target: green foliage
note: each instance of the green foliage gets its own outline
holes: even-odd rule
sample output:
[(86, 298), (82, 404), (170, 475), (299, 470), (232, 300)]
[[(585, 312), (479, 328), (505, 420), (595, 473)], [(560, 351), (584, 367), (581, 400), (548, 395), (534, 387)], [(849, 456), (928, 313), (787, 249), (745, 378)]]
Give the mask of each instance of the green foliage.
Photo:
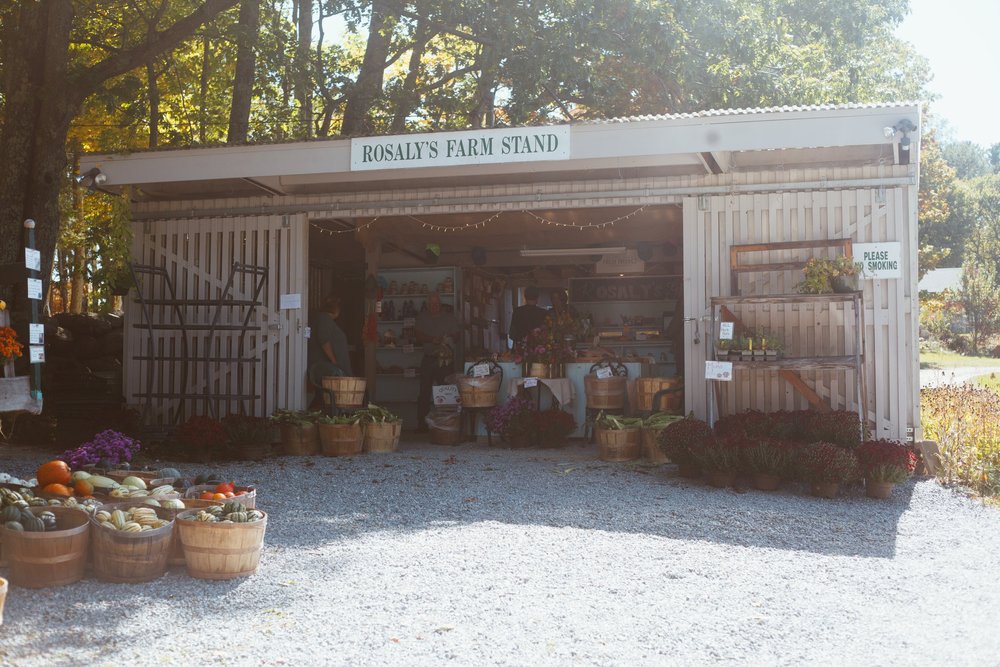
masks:
[(972, 330), (972, 355), (978, 355), (980, 342), (1000, 330), (1000, 286), (993, 266), (969, 264), (964, 267), (961, 287), (958, 296), (964, 308), (967, 320)]
[(982, 496), (1000, 496), (1000, 396), (995, 391), (966, 385), (921, 389), (921, 420), (925, 438), (936, 441), (940, 452), (941, 468), (937, 475), (945, 482), (963, 484)]
[[(938, 266), (956, 248), (948, 245), (950, 231), (947, 225), (950, 211), (948, 203), (956, 184), (955, 172), (944, 159), (933, 131), (927, 131), (921, 139), (920, 165), (921, 175), (918, 196), (918, 233), (919, 237), (918, 260), (918, 272), (921, 277), (928, 271)], [(952, 242), (955, 233), (951, 233)]]
[(985, 148), (971, 141), (950, 142), (941, 146), (942, 158), (955, 170), (957, 179), (964, 180), (989, 175), (992, 171), (988, 153)]
[(799, 293), (814, 294), (822, 294), (835, 292), (832, 281), (839, 277), (850, 277), (859, 275), (861, 271), (861, 265), (855, 262), (852, 257), (842, 255), (832, 259), (815, 257), (808, 260), (803, 270), (804, 280), (797, 286)]

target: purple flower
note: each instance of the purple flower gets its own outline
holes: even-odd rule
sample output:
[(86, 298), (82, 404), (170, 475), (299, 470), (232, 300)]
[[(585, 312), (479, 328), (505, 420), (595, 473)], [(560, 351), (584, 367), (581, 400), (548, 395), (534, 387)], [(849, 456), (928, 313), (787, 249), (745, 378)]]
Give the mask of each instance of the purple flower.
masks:
[(91, 441), (84, 443), (75, 449), (64, 452), (60, 457), (73, 469), (79, 469), (86, 465), (97, 464), (104, 458), (116, 465), (124, 461), (131, 461), (133, 456), (140, 450), (141, 446), (140, 442), (121, 433), (109, 429), (95, 435)]

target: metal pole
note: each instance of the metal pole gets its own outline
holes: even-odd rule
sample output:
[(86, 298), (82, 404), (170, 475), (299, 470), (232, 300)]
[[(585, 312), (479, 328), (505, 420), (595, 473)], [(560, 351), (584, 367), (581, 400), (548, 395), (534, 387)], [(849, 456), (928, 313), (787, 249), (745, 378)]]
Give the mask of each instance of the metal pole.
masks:
[[(32, 363), (33, 370), (32, 377), (33, 379), (31, 395), (34, 400), (40, 403), (42, 399), (41, 382), (41, 368), (39, 363)], [(27, 238), (26, 247), (35, 251), (35, 221), (31, 219), (26, 219), (23, 224), (24, 227), (27, 231)], [(29, 299), (31, 306), (31, 324), (37, 324), (39, 311), (38, 306), (38, 300), (33, 299)], [(39, 277), (40, 273), (28, 267), (29, 276), (33, 278)], [(29, 335), (29, 350), (30, 348), (30, 333)]]

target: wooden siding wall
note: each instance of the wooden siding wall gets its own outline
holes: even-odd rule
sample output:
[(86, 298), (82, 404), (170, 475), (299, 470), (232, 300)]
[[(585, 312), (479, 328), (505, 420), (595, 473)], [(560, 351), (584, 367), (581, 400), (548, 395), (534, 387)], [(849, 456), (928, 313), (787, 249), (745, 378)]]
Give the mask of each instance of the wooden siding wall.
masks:
[[(903, 188), (708, 197), (684, 200), (684, 240), (686, 279), (687, 355), (688, 401), (695, 414), (719, 416), (752, 408), (765, 411), (808, 408), (806, 400), (775, 372), (738, 371), (733, 382), (718, 383), (718, 402), (712, 401), (710, 384), (704, 381), (703, 363), (711, 354), (709, 297), (731, 295), (729, 249), (731, 245), (766, 242), (851, 238), (855, 243), (899, 241), (902, 247), (903, 279), (863, 280), (864, 304), (864, 362), (868, 393), (867, 415), (878, 437), (906, 439), (918, 425), (919, 383), (916, 344), (917, 316), (916, 285), (916, 234), (910, 223), (912, 203)], [(851, 305), (741, 305), (735, 312), (749, 327), (763, 326), (782, 334), (787, 357), (853, 354), (858, 344)], [(854, 371), (813, 371), (801, 373), (805, 382), (835, 409), (857, 410)], [(741, 294), (778, 294), (795, 292), (802, 273), (789, 271), (743, 275), (739, 283)], [(745, 254), (746, 263), (804, 260), (815, 254), (830, 256), (836, 251), (803, 251)], [(700, 343), (694, 343), (696, 326)]]
[[(208, 383), (211, 393), (257, 395), (253, 400), (206, 400), (190, 396), (184, 398), (152, 397), (148, 421), (154, 425), (172, 425), (197, 414), (223, 416), (241, 412), (266, 417), (277, 407), (301, 407), (304, 402), (304, 378), (296, 372), (305, 366), (305, 348), (301, 336), (306, 310), (278, 310), (280, 294), (301, 292), (304, 306), (307, 298), (303, 267), (307, 265), (306, 224), (302, 216), (263, 216), (191, 221), (166, 220), (136, 224), (132, 255), (135, 261), (165, 269), (173, 284), (174, 294), (170, 295), (162, 277), (139, 276), (145, 298), (215, 300), (222, 294), (235, 262), (265, 266), (269, 269), (258, 307), (252, 311), (242, 355), (256, 359), (251, 363), (188, 361), (185, 384), (182, 356), (184, 342), (180, 331), (167, 329), (152, 332), (153, 361), (132, 359), (148, 354), (149, 333), (141, 327), (144, 315), (135, 300), (126, 310), (125, 385), (126, 400), (133, 406), (145, 406), (148, 381), (154, 394), (203, 394)], [(218, 331), (209, 347), (205, 330), (187, 332), (187, 356), (201, 360), (207, 357), (236, 357), (239, 351), (239, 331)], [(180, 307), (185, 324), (211, 324), (216, 308), (205, 305)], [(235, 274), (230, 299), (251, 299), (254, 294), (254, 277), (248, 274)], [(243, 306), (222, 307), (218, 321), (219, 325), (242, 324), (249, 310)], [(148, 306), (153, 323), (178, 324), (178, 314), (168, 305)]]

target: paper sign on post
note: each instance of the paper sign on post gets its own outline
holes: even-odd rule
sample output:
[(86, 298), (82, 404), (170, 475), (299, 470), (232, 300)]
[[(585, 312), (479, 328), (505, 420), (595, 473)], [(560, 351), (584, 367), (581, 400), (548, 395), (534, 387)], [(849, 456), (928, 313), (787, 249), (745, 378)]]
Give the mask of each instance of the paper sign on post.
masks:
[(37, 271), (41, 271), (40, 251), (29, 248), (25, 248), (25, 264), (28, 269)]
[(29, 345), (44, 345), (44, 325), (39, 323), (29, 323)]
[(532, 377), (526, 377), (523, 381), (523, 387), (528, 388), (536, 387), (538, 383), (538, 378)]
[(27, 286), (28, 298), (32, 300), (42, 300), (42, 283), (41, 279), (33, 278), (27, 278)]
[(433, 401), (435, 405), (459, 405), (460, 399), (458, 385), (437, 385), (432, 388)]
[(720, 331), (720, 339), (725, 340), (732, 340), (734, 333), (734, 322), (721, 322)]
[(605, 368), (600, 368), (596, 370), (596, 375), (598, 379), (606, 379), (611, 378), (613, 374), (611, 368), (603, 367)]
[(279, 298), (279, 310), (294, 309), (301, 309), (301, 293), (292, 293), (290, 294), (281, 294)]
[(485, 377), (489, 375), (489, 365), (485, 363), (475, 364), (471, 369), (473, 377)]
[(44, 346), (29, 346), (29, 351), (30, 363), (34, 364), (37, 363), (44, 363), (45, 359)]
[(380, 300), (375, 302), (375, 313), (377, 314), (381, 314), (382, 312), (382, 301)]
[(730, 381), (733, 379), (733, 367), (731, 362), (725, 361), (705, 361), (705, 379), (711, 380)]

